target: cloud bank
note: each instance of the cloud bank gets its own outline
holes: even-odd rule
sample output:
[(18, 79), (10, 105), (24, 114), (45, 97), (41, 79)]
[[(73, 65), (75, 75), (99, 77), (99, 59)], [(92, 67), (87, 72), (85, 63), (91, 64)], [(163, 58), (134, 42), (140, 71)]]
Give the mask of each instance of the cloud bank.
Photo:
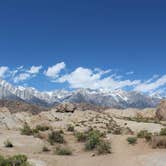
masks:
[(67, 84), (69, 88), (75, 89), (79, 88), (102, 89), (114, 90), (117, 89), (128, 89), (145, 93), (152, 93), (150, 94), (164, 92), (166, 88), (166, 74), (161, 76), (157, 75), (155, 75), (148, 79), (143, 81), (144, 80), (138, 79), (128, 79), (130, 78), (135, 76), (135, 75), (134, 71), (130, 71), (123, 74), (125, 75), (120, 75), (115, 72), (111, 69), (103, 70), (99, 68), (90, 69), (90, 68), (81, 67), (81, 66), (76, 68), (72, 71), (71, 72), (67, 72), (65, 71), (70, 71), (65, 63), (66, 62), (58, 62), (60, 63), (55, 63), (55, 64), (46, 68), (45, 68), (41, 65), (37, 66), (33, 65), (31, 67), (27, 68), (23, 66), (19, 66), (14, 69), (11, 69), (7, 66), (1, 66), (0, 69), (0, 78), (9, 80), (14, 83), (17, 84), (23, 84), (28, 83), (29, 80), (36, 77), (41, 77), (47, 81), (54, 84)]

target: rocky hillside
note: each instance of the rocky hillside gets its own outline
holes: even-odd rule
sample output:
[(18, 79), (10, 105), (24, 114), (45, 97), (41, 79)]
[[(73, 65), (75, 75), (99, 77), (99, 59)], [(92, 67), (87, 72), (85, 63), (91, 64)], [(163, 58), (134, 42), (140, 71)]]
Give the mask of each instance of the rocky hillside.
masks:
[(166, 100), (162, 100), (157, 108), (156, 115), (159, 120), (163, 120), (166, 121)]
[(0, 100), (0, 107), (3, 108), (3, 107), (8, 109), (11, 113), (22, 112), (29, 112), (33, 114), (37, 114), (43, 111), (48, 111), (48, 109), (35, 105), (27, 103), (22, 101), (12, 100)]

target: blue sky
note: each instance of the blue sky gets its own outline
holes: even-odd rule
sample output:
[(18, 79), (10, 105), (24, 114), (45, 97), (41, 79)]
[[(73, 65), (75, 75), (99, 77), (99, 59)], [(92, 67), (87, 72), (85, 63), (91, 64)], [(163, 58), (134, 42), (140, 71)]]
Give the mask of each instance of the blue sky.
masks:
[[(89, 87), (88, 84), (93, 86), (89, 88), (106, 88), (113, 89), (118, 88), (131, 89), (145, 91), (144, 89), (151, 91), (163, 91), (164, 87), (166, 83), (165, 78), (166, 70), (165, 66), (166, 60), (166, 2), (160, 0), (156, 1), (150, 0), (139, 1), (127, 0), (89, 0), (80, 1), (78, 0), (34, 0), (23, 1), (21, 0), (6, 0), (0, 2), (0, 76), (8, 81), (17, 85), (21, 85), (32, 86), (41, 90), (51, 90), (59, 88), (72, 88)], [(64, 64), (64, 66), (58, 73), (54, 72), (55, 75), (50, 77), (47, 72), (49, 68), (58, 64)], [(39, 71), (35, 73), (30, 72), (32, 66), (41, 66)], [(12, 73), (18, 70), (14, 76)], [(74, 75), (74, 80), (70, 80)], [(25, 78), (20, 81), (20, 77)], [(83, 78), (79, 78), (81, 74)], [(78, 77), (74, 73), (79, 75)]]

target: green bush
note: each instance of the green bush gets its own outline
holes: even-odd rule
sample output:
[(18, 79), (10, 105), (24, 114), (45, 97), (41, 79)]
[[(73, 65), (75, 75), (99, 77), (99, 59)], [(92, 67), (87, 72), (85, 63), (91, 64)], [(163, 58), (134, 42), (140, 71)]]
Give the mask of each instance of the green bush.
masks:
[(166, 128), (162, 128), (160, 132), (161, 137), (162, 136), (166, 136)]
[(7, 139), (4, 143), (5, 147), (10, 148), (14, 147), (13, 146), (12, 142)]
[(37, 125), (33, 130), (26, 122), (21, 130), (21, 134), (24, 135), (34, 135), (38, 133), (40, 132), (38, 131), (45, 131), (50, 129), (50, 127), (49, 126), (45, 126)]
[(74, 126), (70, 125), (67, 126), (67, 131), (74, 132)]
[(145, 139), (147, 142), (151, 141), (152, 137), (152, 133), (148, 133), (145, 135)]
[(24, 125), (22, 129), (21, 130), (21, 134), (24, 135), (33, 135), (33, 131), (27, 123), (24, 123)]
[(146, 130), (141, 130), (137, 135), (138, 138), (145, 138), (148, 143), (151, 139), (152, 135), (152, 133), (151, 133)]
[(100, 142), (97, 146), (97, 150), (98, 154), (104, 154), (111, 153), (111, 146), (110, 142), (106, 141), (100, 140)]
[(128, 137), (127, 139), (128, 143), (133, 145), (137, 143), (137, 138), (135, 137)]
[(75, 138), (76, 137), (78, 142), (85, 142), (87, 138), (87, 133), (76, 132), (75, 134)]
[(52, 146), (54, 143), (58, 143), (63, 144), (65, 141), (63, 136), (61, 132), (62, 131), (52, 131), (49, 135), (48, 140)]
[(104, 137), (105, 135), (105, 133), (103, 133), (98, 130), (91, 129), (88, 131), (87, 131), (86, 135), (87, 133), (87, 138), (93, 135), (95, 135), (99, 137)]
[(12, 157), (10, 157), (6, 159), (2, 156), (0, 156), (0, 166), (30, 166), (30, 165), (27, 161), (27, 157), (24, 155), (16, 155)]
[(148, 131), (146, 130), (142, 130), (138, 132), (137, 135), (138, 138), (145, 138), (146, 134), (147, 136)]
[(62, 147), (58, 146), (55, 151), (55, 154), (60, 155), (72, 155), (72, 151), (67, 147)]
[(101, 135), (99, 134), (101, 133), (96, 130), (93, 130), (89, 132), (87, 138), (87, 140), (85, 144), (85, 149), (87, 150), (91, 150), (95, 149), (100, 142), (100, 137)]
[(46, 131), (50, 129), (50, 127), (48, 126), (43, 126), (45, 125), (41, 126), (43, 125), (37, 125), (35, 129), (38, 131)]

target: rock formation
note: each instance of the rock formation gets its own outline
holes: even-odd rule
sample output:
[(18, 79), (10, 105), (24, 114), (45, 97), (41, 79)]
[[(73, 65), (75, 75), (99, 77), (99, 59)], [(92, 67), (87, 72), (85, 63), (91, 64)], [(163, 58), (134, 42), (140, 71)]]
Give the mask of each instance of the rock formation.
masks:
[(162, 100), (158, 107), (156, 111), (156, 117), (160, 120), (161, 120), (165, 121), (166, 119), (166, 100)]

